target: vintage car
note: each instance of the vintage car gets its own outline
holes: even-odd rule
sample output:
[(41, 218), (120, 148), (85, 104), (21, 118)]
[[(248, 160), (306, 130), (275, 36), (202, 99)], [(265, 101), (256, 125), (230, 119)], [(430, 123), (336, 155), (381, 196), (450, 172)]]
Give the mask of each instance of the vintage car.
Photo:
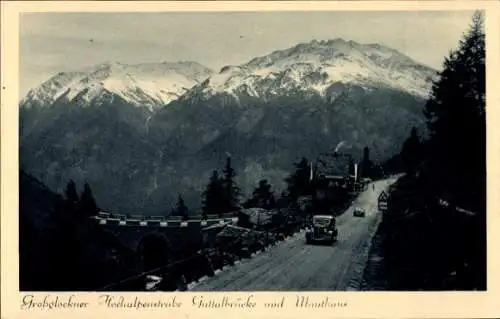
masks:
[(354, 217), (365, 217), (366, 213), (364, 209), (360, 208), (355, 208), (353, 214)]
[(331, 244), (337, 241), (338, 231), (336, 227), (336, 221), (334, 216), (328, 215), (317, 215), (313, 216), (311, 224), (306, 230), (306, 243), (309, 244), (316, 242), (325, 242)]

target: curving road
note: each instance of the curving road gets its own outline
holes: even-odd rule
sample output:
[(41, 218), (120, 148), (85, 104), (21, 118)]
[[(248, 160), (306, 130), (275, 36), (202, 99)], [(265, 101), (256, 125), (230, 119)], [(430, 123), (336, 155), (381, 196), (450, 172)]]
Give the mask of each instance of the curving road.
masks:
[[(242, 262), (190, 287), (190, 291), (319, 291), (323, 290), (336, 291), (357, 290), (361, 280), (367, 258), (372, 237), (380, 220), (380, 214), (377, 209), (377, 198), (380, 192), (396, 181), (397, 177), (375, 182), (369, 185), (366, 191), (360, 194), (354, 202), (337, 221), (339, 232), (339, 241), (332, 246), (310, 245), (305, 245), (305, 234), (301, 232), (264, 252)], [(353, 217), (353, 207), (363, 207), (366, 211), (366, 218)], [(374, 184), (375, 190), (371, 189)]]

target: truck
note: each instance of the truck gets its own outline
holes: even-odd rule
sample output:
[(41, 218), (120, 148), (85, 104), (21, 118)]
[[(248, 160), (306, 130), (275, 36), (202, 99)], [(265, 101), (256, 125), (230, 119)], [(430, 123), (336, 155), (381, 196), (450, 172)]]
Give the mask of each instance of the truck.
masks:
[(336, 220), (334, 216), (330, 215), (314, 215), (310, 224), (306, 229), (306, 243), (309, 244), (320, 242), (327, 243), (331, 245), (337, 241), (338, 231), (336, 225)]

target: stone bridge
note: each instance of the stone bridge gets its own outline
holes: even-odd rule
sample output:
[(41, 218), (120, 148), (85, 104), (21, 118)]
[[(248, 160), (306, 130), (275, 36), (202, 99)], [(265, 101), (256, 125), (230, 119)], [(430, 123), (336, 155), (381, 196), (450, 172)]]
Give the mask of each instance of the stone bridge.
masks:
[(120, 242), (137, 256), (141, 269), (150, 268), (156, 265), (167, 263), (184, 253), (196, 251), (203, 246), (203, 229), (213, 225), (237, 224), (238, 218), (234, 214), (214, 215), (209, 215), (204, 218), (201, 216), (192, 216), (187, 220), (182, 220), (182, 217), (178, 217), (166, 218), (162, 216), (143, 216), (108, 214), (110, 213), (101, 212), (92, 218), (106, 231), (116, 236)]

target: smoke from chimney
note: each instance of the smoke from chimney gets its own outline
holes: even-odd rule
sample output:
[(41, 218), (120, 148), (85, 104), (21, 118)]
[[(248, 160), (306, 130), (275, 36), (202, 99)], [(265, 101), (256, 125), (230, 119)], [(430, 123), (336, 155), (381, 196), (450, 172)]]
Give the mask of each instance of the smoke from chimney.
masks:
[(342, 142), (338, 143), (334, 151), (334, 153), (337, 153), (340, 149), (344, 148), (348, 148), (352, 147), (346, 142), (348, 141), (340, 141)]

